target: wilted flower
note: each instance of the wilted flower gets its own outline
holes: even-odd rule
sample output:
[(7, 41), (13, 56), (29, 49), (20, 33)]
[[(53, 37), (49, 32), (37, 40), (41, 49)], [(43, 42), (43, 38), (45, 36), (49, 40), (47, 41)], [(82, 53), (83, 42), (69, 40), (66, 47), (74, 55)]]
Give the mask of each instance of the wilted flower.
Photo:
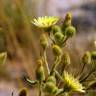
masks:
[(64, 89), (65, 91), (69, 91), (73, 92), (71, 91), (76, 92), (85, 92), (84, 87), (83, 88), (82, 84), (80, 84), (78, 80), (71, 75), (67, 73), (69, 72), (64, 72), (64, 86), (65, 84)]
[(50, 16), (49, 17), (47, 16), (43, 17), (39, 17), (39, 18), (33, 20), (32, 23), (37, 26), (41, 28), (46, 28), (51, 27), (51, 26), (56, 24), (58, 22), (59, 18), (58, 17)]

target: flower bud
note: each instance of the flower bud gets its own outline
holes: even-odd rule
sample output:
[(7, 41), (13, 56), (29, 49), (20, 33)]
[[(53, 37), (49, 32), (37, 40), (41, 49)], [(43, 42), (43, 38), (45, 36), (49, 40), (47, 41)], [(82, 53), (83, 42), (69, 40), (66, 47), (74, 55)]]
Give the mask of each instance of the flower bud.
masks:
[(64, 53), (62, 57), (62, 63), (65, 65), (69, 65), (70, 63), (70, 58), (68, 53)]
[(62, 50), (58, 45), (54, 45), (52, 46), (53, 54), (56, 56), (60, 56), (62, 54)]
[(47, 80), (47, 82), (51, 82), (55, 84), (56, 86), (56, 78), (53, 76), (49, 76)]
[(45, 75), (44, 70), (42, 63), (42, 60), (38, 60), (37, 64), (38, 62), (38, 64), (36, 72), (36, 76), (37, 80), (42, 81), (46, 80), (45, 79)]
[(42, 59), (38, 59), (37, 61), (37, 65), (40, 66), (44, 63), (43, 62)]
[(58, 42), (62, 42), (64, 37), (64, 35), (60, 32), (58, 32), (54, 34), (55, 40)]
[(87, 51), (82, 58), (82, 62), (85, 64), (90, 64), (91, 62), (91, 55), (89, 51)]
[(47, 38), (45, 34), (42, 34), (40, 38), (40, 45), (44, 48), (42, 49), (46, 49), (48, 46), (48, 42)]
[(66, 37), (71, 37), (75, 35), (76, 31), (75, 27), (71, 26), (67, 27), (65, 30), (65, 34), (68, 36)]
[(96, 51), (93, 51), (91, 54), (91, 59), (95, 61), (96, 61)]
[(58, 89), (55, 84), (51, 82), (47, 82), (45, 86), (45, 91), (49, 93), (54, 94), (56, 93)]
[(53, 34), (58, 33), (56, 32), (61, 32), (61, 28), (57, 25), (56, 25), (52, 27), (52, 30)]
[(69, 12), (68, 12), (65, 17), (65, 20), (72, 20), (72, 14)]
[(65, 20), (62, 27), (62, 31), (65, 36), (65, 31), (67, 27), (71, 26), (71, 20)]

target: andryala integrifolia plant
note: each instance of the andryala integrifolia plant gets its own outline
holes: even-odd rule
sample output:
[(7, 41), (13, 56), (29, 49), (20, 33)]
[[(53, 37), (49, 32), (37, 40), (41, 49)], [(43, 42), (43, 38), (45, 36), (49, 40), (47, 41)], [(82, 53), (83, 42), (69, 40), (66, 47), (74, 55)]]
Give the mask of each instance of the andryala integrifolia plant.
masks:
[[(25, 79), (29, 82), (29, 83), (35, 86), (35, 85), (37, 86), (38, 84), (38, 96), (70, 96), (68, 95), (72, 96), (72, 94), (70, 93), (76, 92), (81, 93), (85, 93), (90, 86), (93, 86), (88, 84), (86, 85), (84, 85), (84, 84), (88, 78), (92, 73), (96, 71), (96, 51), (92, 51), (92, 52), (87, 51), (82, 58), (82, 64), (80, 72), (78, 72), (78, 74), (75, 78), (72, 74), (68, 73), (66, 69), (65, 68), (66, 66), (70, 66), (71, 62), (70, 57), (68, 53), (69, 52), (63, 52), (63, 47), (65, 47), (67, 40), (68, 40), (76, 34), (76, 29), (72, 24), (72, 16), (70, 12), (68, 12), (65, 17), (64, 21), (62, 25), (58, 25), (57, 23), (59, 20), (59, 18), (58, 17), (50, 16), (40, 17), (36, 19), (33, 20), (32, 23), (33, 24), (43, 30), (41, 35), (40, 38), (40, 45), (43, 51), (40, 50), (40, 58), (37, 60), (36, 65), (37, 63), (36, 74), (36, 80)], [(53, 53), (54, 59), (54, 61), (50, 69), (49, 67), (49, 63), (47, 59), (47, 55), (46, 53), (49, 47), (51, 48)], [(84, 69), (87, 64), (90, 66), (91, 66), (91, 68), (88, 73), (81, 78), (83, 74)], [(60, 65), (58, 64), (62, 64), (62, 68), (59, 70), (56, 68)], [(44, 73), (47, 72), (47, 74)], [(93, 85), (95, 84), (93, 83), (92, 83)], [(50, 42), (51, 40), (51, 44)], [(45, 67), (46, 65), (46, 69)], [(62, 87), (61, 85), (62, 83)]]

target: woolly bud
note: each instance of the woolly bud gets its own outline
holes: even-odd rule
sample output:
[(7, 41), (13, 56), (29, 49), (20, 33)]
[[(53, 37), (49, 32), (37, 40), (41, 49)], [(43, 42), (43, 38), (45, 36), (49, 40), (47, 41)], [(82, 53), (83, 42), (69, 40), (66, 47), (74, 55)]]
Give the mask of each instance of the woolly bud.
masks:
[(38, 81), (44, 81), (45, 80), (45, 76), (44, 69), (42, 64), (42, 60), (38, 60), (37, 63), (38, 64), (36, 72), (36, 77)]
[(91, 62), (91, 55), (89, 51), (87, 51), (82, 58), (82, 62), (85, 64), (90, 64)]
[(52, 30), (53, 34), (58, 33), (56, 32), (61, 32), (61, 28), (57, 25), (56, 25), (52, 27)]
[(54, 45), (52, 46), (53, 54), (56, 56), (60, 56), (62, 54), (62, 50), (58, 45)]
[(44, 48), (42, 49), (46, 49), (48, 46), (48, 42), (47, 38), (45, 34), (42, 34), (40, 38), (40, 45)]
[(68, 12), (65, 17), (65, 20), (72, 20), (72, 14), (69, 12)]
[(70, 58), (68, 53), (64, 53), (62, 57), (62, 63), (65, 65), (69, 65), (70, 63)]
[(56, 86), (56, 78), (53, 76), (49, 76), (47, 80), (47, 82), (51, 82), (55, 84)]
[(71, 26), (70, 26), (66, 28), (65, 33), (67, 36), (67, 37), (71, 37), (75, 35), (76, 31), (75, 27)]
[(40, 66), (44, 63), (43, 62), (42, 59), (38, 59), (37, 61), (37, 65)]
[(49, 93), (54, 94), (56, 93), (58, 89), (55, 84), (51, 82), (47, 82), (45, 86), (45, 91)]
[(91, 56), (92, 60), (96, 61), (96, 51), (93, 51), (91, 54)]
[(58, 32), (54, 34), (55, 40), (58, 42), (62, 42), (64, 37), (64, 35), (60, 32)]

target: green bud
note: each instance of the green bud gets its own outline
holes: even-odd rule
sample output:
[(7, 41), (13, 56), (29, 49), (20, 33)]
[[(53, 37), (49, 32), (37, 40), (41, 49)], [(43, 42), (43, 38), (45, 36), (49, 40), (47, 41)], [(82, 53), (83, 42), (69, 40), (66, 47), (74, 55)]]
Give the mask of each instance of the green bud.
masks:
[(38, 59), (37, 61), (37, 65), (40, 66), (44, 63), (43, 62), (42, 59)]
[(44, 34), (42, 34), (40, 38), (40, 45), (44, 48), (42, 49), (46, 49), (48, 47), (48, 43), (47, 36)]
[(57, 25), (56, 25), (52, 27), (52, 30), (53, 34), (58, 33), (56, 32), (61, 32), (61, 28)]
[(91, 52), (91, 59), (95, 61), (96, 61), (96, 51), (92, 51), (94, 52)]
[(21, 89), (18, 96), (29, 96), (28, 93), (27, 89), (26, 88), (22, 88), (24, 89)]
[(53, 54), (56, 56), (60, 56), (62, 54), (62, 50), (58, 45), (54, 45), (52, 46)]
[(68, 53), (64, 53), (62, 57), (62, 63), (65, 65), (70, 65), (70, 58)]
[(47, 82), (51, 82), (55, 84), (56, 86), (56, 78), (53, 76), (49, 76), (47, 80)]
[(66, 36), (71, 37), (75, 35), (76, 31), (75, 27), (71, 26), (70, 26), (66, 28), (65, 32)]
[(72, 14), (69, 12), (68, 12), (65, 17), (65, 20), (72, 20)]
[(62, 42), (64, 37), (64, 35), (60, 32), (58, 32), (54, 34), (55, 40), (58, 42)]
[(38, 63), (38, 64), (36, 72), (36, 77), (38, 81), (44, 81), (45, 80), (45, 76), (44, 69), (42, 63), (41, 59), (40, 61), (39, 59), (37, 63)]
[(55, 84), (51, 82), (47, 82), (45, 86), (45, 91), (52, 94), (57, 94), (55, 93), (59, 90), (58, 89)]
[(82, 58), (82, 62), (85, 64), (90, 64), (91, 62), (91, 55), (89, 51), (87, 51)]
[(65, 20), (62, 27), (62, 31), (65, 36), (65, 31), (67, 27), (71, 26), (71, 20)]

